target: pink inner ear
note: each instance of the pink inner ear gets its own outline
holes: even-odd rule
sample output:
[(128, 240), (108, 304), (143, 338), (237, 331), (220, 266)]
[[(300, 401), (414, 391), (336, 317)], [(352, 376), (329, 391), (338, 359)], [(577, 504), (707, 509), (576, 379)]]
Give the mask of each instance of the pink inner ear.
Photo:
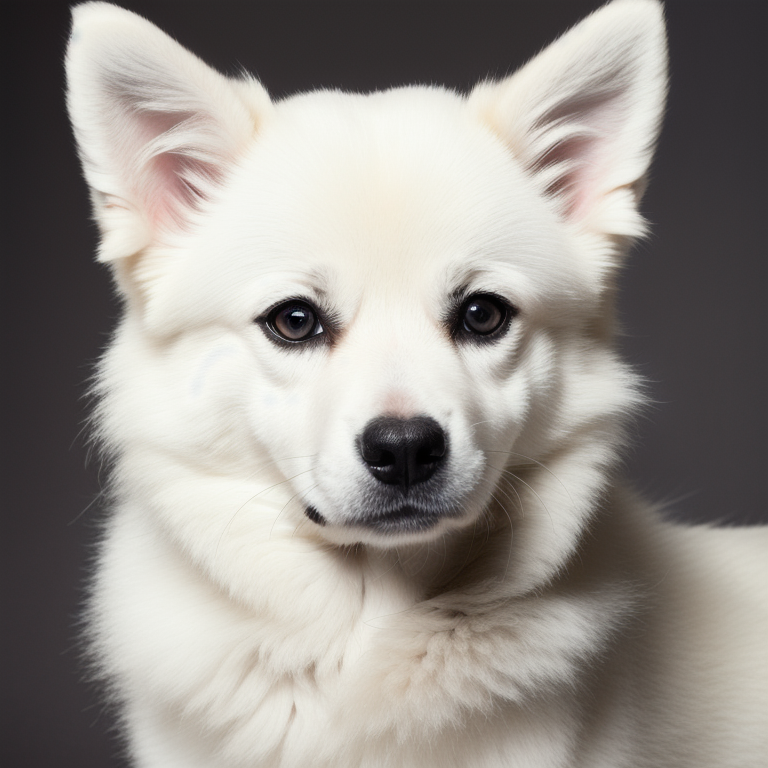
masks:
[(564, 214), (569, 218), (578, 218), (585, 215), (593, 199), (594, 191), (594, 168), (590, 174), (591, 155), (596, 155), (595, 139), (581, 136), (577, 136), (561, 141), (547, 151), (536, 165), (536, 171), (557, 165), (561, 170), (547, 186), (546, 193), (563, 201)]
[(563, 201), (563, 211), (568, 218), (578, 219), (585, 217), (596, 201), (601, 179), (609, 171), (614, 153), (614, 144), (623, 127), (624, 117), (619, 93), (607, 93), (573, 100), (559, 105), (548, 113), (544, 122), (559, 128), (572, 126), (572, 131), (568, 131), (538, 158), (534, 165), (536, 172), (551, 168), (555, 171), (546, 187), (548, 194)]
[(183, 228), (192, 212), (197, 209), (202, 201), (210, 197), (210, 185), (221, 178), (221, 158), (200, 146), (206, 137), (206, 131), (210, 134), (216, 127), (204, 124), (211, 119), (188, 112), (160, 112), (146, 109), (122, 97), (119, 122), (122, 139), (117, 144), (124, 175), (135, 202), (141, 206), (147, 219), (156, 229)]
[(200, 203), (207, 198), (202, 189), (195, 185), (193, 179), (204, 174), (213, 176), (205, 163), (195, 163), (182, 155), (171, 152), (166, 152), (152, 158), (147, 165), (145, 173), (149, 179), (145, 189), (145, 205), (149, 220), (156, 226), (182, 228), (186, 222), (190, 213), (198, 208)]

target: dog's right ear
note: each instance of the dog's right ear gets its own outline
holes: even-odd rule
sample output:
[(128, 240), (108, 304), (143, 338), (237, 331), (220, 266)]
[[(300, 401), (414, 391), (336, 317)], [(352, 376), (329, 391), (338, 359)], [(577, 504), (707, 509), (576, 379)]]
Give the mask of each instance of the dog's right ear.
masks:
[(513, 75), (497, 83), (483, 82), (470, 95), (469, 105), (516, 156), (545, 195), (551, 199), (564, 218), (591, 237), (634, 237), (644, 232), (643, 221), (637, 211), (661, 122), (666, 92), (666, 43), (662, 5), (656, 0), (613, 0), (578, 24)]
[(213, 196), (230, 166), (243, 151), (272, 107), (266, 91), (254, 80), (231, 80), (212, 69), (145, 19), (108, 3), (95, 2), (77, 6), (73, 12), (73, 27), (67, 53), (67, 103), (101, 236), (99, 259), (113, 263), (121, 289), (143, 300), (163, 267), (157, 252), (179, 231), (187, 227), (200, 205)]

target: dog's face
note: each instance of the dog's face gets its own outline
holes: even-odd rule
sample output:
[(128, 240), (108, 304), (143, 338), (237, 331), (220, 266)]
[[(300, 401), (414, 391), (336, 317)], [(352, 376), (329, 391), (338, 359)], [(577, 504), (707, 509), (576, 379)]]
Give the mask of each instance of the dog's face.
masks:
[[(401, 89), (365, 96), (320, 92), (272, 104), (258, 84), (228, 81), (195, 60), (146, 22), (110, 6), (86, 6), (70, 52), (70, 107), (103, 232), (102, 258), (113, 262), (128, 310), (105, 377), (114, 394), (106, 429), (207, 473), (249, 479), (289, 489), (279, 514), (295, 527), (337, 543), (365, 542), (385, 546), (430, 539), (473, 523), (494, 503), (511, 515), (517, 503), (500, 482), (510, 467), (535, 463), (564, 444), (574, 433), (625, 401), (610, 348), (610, 291), (618, 240), (640, 232), (635, 203), (648, 164), (663, 92), (663, 41), (652, 31), (631, 32), (652, 5), (621, 1), (586, 22), (514, 77), (497, 84), (481, 84), (468, 98), (434, 87)], [(595, 69), (590, 53), (598, 50), (608, 61)], [(620, 50), (610, 49), (619, 29), (626, 39)], [(107, 31), (121, 40), (115, 54)]]
[(200, 224), (164, 294), (162, 314), (175, 316), (181, 332), (198, 324), (203, 305), (209, 322), (237, 337), (238, 355), (216, 355), (217, 346), (199, 351), (207, 375), (232, 373), (226, 387), (211, 387), (211, 398), (223, 391), (243, 413), (249, 435), (287, 478), (301, 471), (295, 482), (301, 509), (334, 540), (402, 541), (406, 537), (425, 537), (475, 520), (488, 502), (499, 475), (528, 418), (533, 400), (552, 388), (560, 338), (583, 324), (591, 282), (556, 217), (503, 146), (451, 93), (411, 88), (370, 97), (321, 94), (282, 104)]

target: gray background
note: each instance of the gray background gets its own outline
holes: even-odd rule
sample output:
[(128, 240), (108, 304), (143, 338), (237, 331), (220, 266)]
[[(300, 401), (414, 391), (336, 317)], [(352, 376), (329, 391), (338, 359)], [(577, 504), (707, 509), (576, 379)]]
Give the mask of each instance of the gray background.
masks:
[[(2, 764), (9, 768), (120, 765), (115, 742), (106, 734), (111, 721), (95, 691), (84, 684), (76, 638), (81, 594), (98, 525), (98, 462), (86, 463), (84, 391), (91, 367), (118, 312), (106, 270), (91, 262), (96, 237), (64, 112), (61, 62), (69, 26), (66, 2), (3, 3), (4, 102), (2, 279), (5, 345), (3, 374), (5, 507), (3, 517), (4, 654)], [(670, 505), (670, 514), (687, 521), (755, 522), (768, 520), (766, 386), (768, 355), (766, 305), (766, 32), (768, 19), (764, 0), (670, 0), (668, 7), (672, 83), (668, 115), (643, 210), (653, 224), (653, 236), (636, 248), (623, 277), (623, 348), (648, 380), (654, 403), (636, 423), (635, 446), (627, 458), (627, 472), (650, 498)], [(218, 68), (232, 73), (241, 65), (256, 73), (275, 96), (319, 86), (370, 89), (417, 81), (467, 88), (479, 78), (512, 70), (599, 3), (586, 0), (351, 2), (182, 2), (137, 0), (122, 4), (146, 15)]]

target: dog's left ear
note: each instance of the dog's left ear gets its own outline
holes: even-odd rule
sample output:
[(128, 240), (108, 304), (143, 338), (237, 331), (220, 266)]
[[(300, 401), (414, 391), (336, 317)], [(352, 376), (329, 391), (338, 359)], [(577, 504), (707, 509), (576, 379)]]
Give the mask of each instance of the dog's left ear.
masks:
[(643, 233), (643, 221), (637, 209), (659, 130), (666, 92), (666, 44), (662, 7), (656, 0), (614, 0), (573, 28), (515, 74), (498, 83), (481, 83), (469, 96), (469, 106), (501, 137), (548, 197), (554, 200), (562, 215), (585, 233), (634, 237)]
[(68, 106), (97, 221), (102, 235), (98, 258), (113, 265), (119, 288), (130, 298), (144, 303), (166, 270), (168, 260), (160, 251), (178, 232), (189, 228), (197, 210), (216, 194), (228, 172), (248, 146), (272, 108), (268, 93), (254, 80), (228, 78), (215, 71), (144, 18), (108, 3), (90, 2), (74, 8), (72, 34), (67, 53)]

